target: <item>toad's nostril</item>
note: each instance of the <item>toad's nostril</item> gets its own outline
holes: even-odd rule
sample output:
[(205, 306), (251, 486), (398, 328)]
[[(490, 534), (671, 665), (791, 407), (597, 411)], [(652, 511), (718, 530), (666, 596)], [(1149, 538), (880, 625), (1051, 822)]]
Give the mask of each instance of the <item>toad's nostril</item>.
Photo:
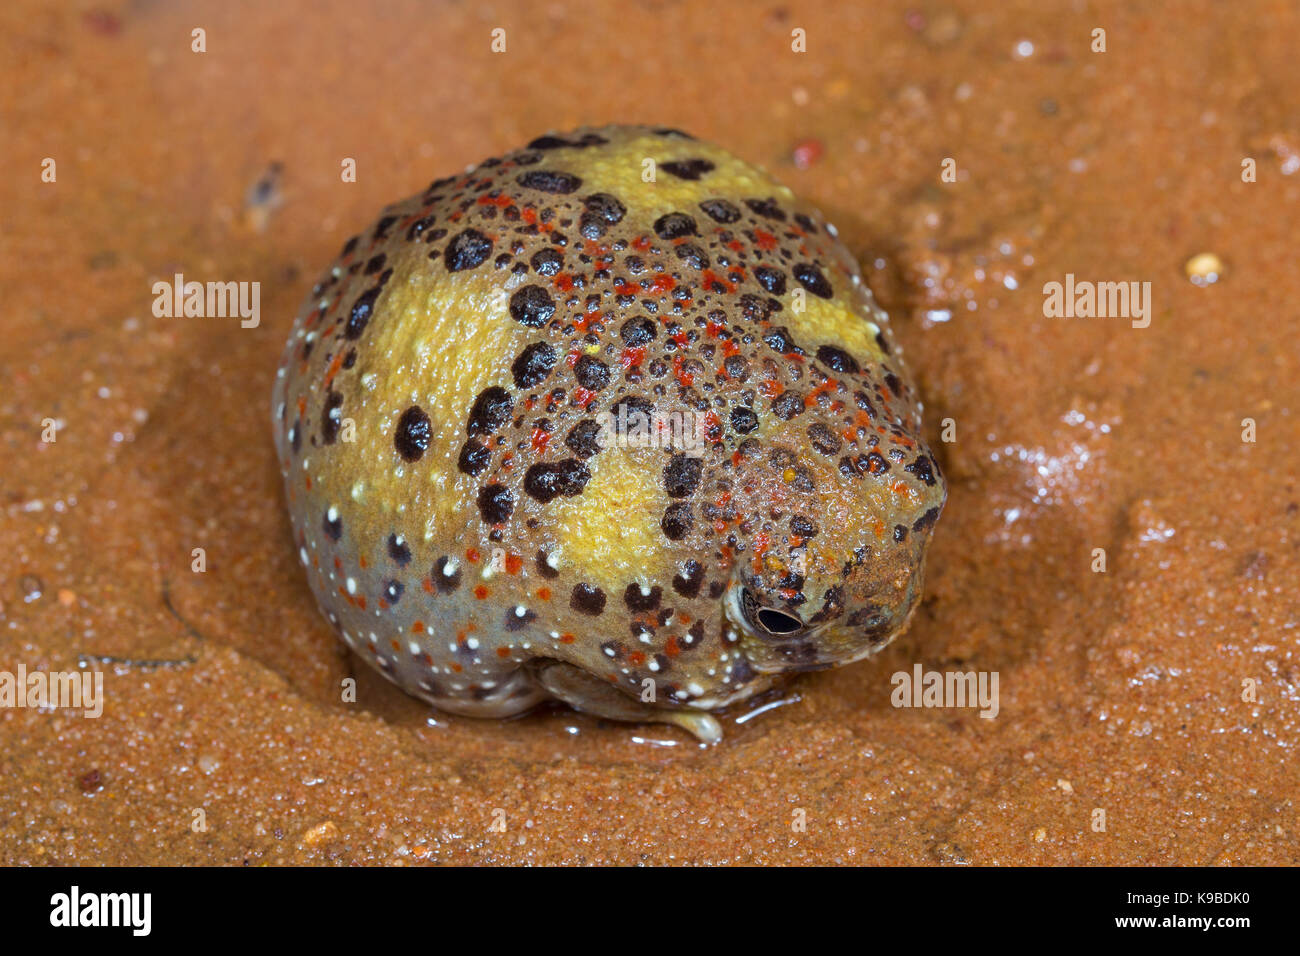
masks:
[(770, 633), (783, 635), (797, 632), (803, 628), (803, 622), (798, 618), (780, 611), (764, 608), (758, 611), (757, 618), (760, 625)]

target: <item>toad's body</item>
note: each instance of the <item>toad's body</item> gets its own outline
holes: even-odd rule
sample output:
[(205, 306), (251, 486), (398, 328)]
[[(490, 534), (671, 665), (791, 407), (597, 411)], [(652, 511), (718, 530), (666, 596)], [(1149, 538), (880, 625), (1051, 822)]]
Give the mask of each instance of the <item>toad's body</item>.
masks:
[(945, 499), (943, 479), (920, 437), (920, 407), (879, 310), (831, 226), (786, 189), (724, 151), (668, 129), (609, 127), (546, 137), (387, 208), (378, 223), (347, 243), (338, 262), (318, 283), (294, 325), (275, 384), (273, 419), (297, 543), (318, 601), (347, 644), (407, 691), (451, 712), (483, 716), (509, 716), (552, 696), (599, 715), (632, 720), (669, 720), (714, 740), (718, 724), (706, 712), (766, 689), (780, 673), (833, 666), (870, 655), (903, 629), (919, 597), (925, 548)]

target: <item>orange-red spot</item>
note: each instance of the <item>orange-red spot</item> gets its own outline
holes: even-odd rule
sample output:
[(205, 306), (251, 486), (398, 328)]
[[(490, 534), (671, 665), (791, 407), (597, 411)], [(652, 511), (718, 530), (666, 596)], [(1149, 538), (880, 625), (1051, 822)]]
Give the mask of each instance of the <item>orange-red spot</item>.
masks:
[(421, 583), (423, 590), (427, 593), (432, 594), (434, 591), (434, 587), (431, 578), (426, 576)]
[(672, 291), (675, 287), (676, 281), (672, 276), (665, 274), (658, 274), (650, 283), (647, 291), (652, 294), (660, 295)]
[(574, 635), (570, 633), (563, 633), (560, 638), (560, 642), (564, 644), (570, 644), (574, 643), (576, 639)]
[(331, 362), (324, 379), (323, 384), (326, 389), (328, 389), (337, 373), (341, 369), (345, 354), (341, 351), (336, 354)]
[(501, 658), (508, 658), (511, 653), (510, 649), (505, 647), (497, 647), (497, 655)]
[(760, 229), (755, 231), (756, 242), (760, 249), (767, 251), (777, 248), (777, 238), (771, 233)]
[(534, 428), (530, 441), (530, 446), (534, 451), (541, 452), (545, 452), (551, 437), (550, 432), (540, 428)]
[(512, 553), (506, 554), (505, 564), (507, 573), (513, 576), (519, 574), (522, 568), (522, 559), (520, 555)]
[(474, 590), (474, 594), (477, 599), (482, 600), (487, 599), (490, 590), (484, 585), (477, 585)]
[(411, 629), (413, 633), (423, 633), (425, 629), (424, 623), (420, 620), (416, 620), (412, 625)]
[(675, 635), (670, 637), (665, 644), (664, 651), (667, 656), (671, 658), (678, 656), (680, 652), (680, 646)]
[(481, 555), (477, 548), (471, 547), (466, 550), (465, 554), (468, 561), (476, 563), (480, 560)]
[(693, 386), (693, 375), (683, 371), (683, 357), (679, 354), (673, 358), (673, 375), (682, 386), (687, 388)]
[(734, 293), (736, 288), (734, 283), (718, 275), (711, 270), (705, 269), (702, 274), (701, 283), (705, 289), (713, 290), (715, 285), (727, 293)]
[(552, 597), (552, 592), (547, 586), (537, 588), (536, 595), (541, 601), (550, 601)]

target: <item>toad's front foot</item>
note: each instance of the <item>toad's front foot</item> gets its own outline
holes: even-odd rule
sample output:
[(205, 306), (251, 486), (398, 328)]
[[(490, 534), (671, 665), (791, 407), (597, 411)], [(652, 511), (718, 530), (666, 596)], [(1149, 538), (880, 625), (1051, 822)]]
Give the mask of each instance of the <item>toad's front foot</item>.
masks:
[(708, 712), (687, 708), (659, 708), (633, 699), (597, 677), (573, 665), (553, 660), (543, 660), (533, 664), (533, 674), (538, 683), (553, 696), (579, 711), (611, 720), (640, 723), (669, 723), (684, 729), (706, 744), (717, 744), (722, 738), (722, 729), (718, 720)]

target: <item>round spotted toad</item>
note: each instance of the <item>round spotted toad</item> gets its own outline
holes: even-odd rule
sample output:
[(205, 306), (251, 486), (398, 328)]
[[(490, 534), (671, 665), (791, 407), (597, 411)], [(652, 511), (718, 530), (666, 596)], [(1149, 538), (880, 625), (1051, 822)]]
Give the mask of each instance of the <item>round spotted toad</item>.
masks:
[(295, 320), (274, 385), (273, 424), (297, 545), (319, 605), (349, 647), (410, 693), (452, 713), (502, 718), (552, 698), (605, 718), (676, 723), (708, 741), (721, 736), (713, 710), (767, 689), (783, 674), (833, 667), (871, 656), (905, 628), (921, 594), (925, 551), (946, 497), (944, 478), (920, 436), (920, 405), (880, 310), (832, 225), (783, 186), (722, 150), (667, 128), (613, 126), (545, 136), (387, 208), (374, 226), (348, 241)]

